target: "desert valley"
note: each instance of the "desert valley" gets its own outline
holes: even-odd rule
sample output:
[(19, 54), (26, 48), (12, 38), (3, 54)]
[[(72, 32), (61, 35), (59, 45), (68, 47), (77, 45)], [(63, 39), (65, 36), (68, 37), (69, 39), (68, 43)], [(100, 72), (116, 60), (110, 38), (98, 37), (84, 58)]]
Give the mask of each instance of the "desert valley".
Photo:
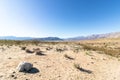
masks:
[[(0, 80), (120, 80), (120, 38), (107, 38), (109, 39), (103, 38), (105, 39), (86, 40), (78, 41), (58, 41), (54, 42), (36, 41), (24, 41), (6, 40), (1, 40), (0, 43)], [(23, 62), (25, 61), (30, 63), (34, 66), (28, 71), (24, 71), (22, 72), (18, 71), (17, 66), (18, 68), (19, 63)]]
[(0, 80), (120, 80), (120, 0), (0, 0)]

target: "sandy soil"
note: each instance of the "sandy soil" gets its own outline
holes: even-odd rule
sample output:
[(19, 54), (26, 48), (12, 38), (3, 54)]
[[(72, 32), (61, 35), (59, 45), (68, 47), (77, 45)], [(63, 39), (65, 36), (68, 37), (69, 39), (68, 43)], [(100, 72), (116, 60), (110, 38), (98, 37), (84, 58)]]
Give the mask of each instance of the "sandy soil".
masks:
[[(0, 80), (120, 80), (120, 60), (119, 62), (118, 58), (112, 57), (104, 54), (100, 54), (96, 52), (92, 51), (85, 51), (82, 49), (80, 49), (78, 53), (74, 52), (73, 49), (74, 45), (63, 45), (64, 44), (59, 45), (49, 45), (45, 44), (47, 45), (37, 46), (32, 45), (26, 46), (26, 47), (32, 50), (34, 48), (40, 48), (46, 55), (39, 56), (41, 55), (36, 55), (33, 53), (26, 53), (25, 50), (20, 50), (22, 49), (18, 46), (9, 46), (11, 47), (4, 46), (0, 46)], [(35, 72), (28, 73), (20, 72), (17, 71), (16, 68), (21, 61), (26, 61), (32, 63), (35, 68)], [(78, 64), (85, 70), (93, 71), (90, 73), (76, 69), (74, 66), (74, 64)], [(69, 50), (66, 50), (62, 52), (58, 52), (55, 50), (57, 46), (58, 47), (65, 47)], [(67, 58), (64, 56), (66, 54), (73, 58), (73, 60), (71, 60)], [(45, 48), (49, 46), (51, 46), (54, 48), (50, 50), (45, 50), (47, 49)]]

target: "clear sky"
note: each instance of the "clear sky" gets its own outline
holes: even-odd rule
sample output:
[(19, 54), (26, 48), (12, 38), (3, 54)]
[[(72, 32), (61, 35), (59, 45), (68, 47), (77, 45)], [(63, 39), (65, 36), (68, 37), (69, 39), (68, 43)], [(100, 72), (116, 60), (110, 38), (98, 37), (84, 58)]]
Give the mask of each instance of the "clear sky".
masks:
[(107, 33), (112, 32), (116, 32), (120, 31), (120, 0), (0, 0), (0, 36), (23, 36), (36, 37), (40, 37), (55, 36), (63, 38), (81, 36), (95, 34)]

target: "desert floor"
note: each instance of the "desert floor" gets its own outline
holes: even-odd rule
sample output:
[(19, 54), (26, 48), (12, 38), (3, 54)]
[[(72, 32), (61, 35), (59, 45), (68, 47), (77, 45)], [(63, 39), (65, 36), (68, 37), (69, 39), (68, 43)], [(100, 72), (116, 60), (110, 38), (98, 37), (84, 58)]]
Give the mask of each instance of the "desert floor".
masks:
[[(45, 44), (33, 45), (13, 45), (9, 46), (5, 45), (0, 46), (0, 80), (120, 80), (120, 59), (109, 55), (104, 54), (100, 54), (98, 51), (86, 50), (82, 49), (82, 46), (73, 44), (51, 44), (43, 43)], [(16, 68), (20, 62), (22, 62), (25, 61), (32, 63), (34, 67), (34, 69), (33, 71), (28, 73), (26, 72), (18, 72)], [(40, 48), (40, 50), (46, 55), (35, 55), (35, 53), (28, 53), (24, 50), (21, 50), (21, 46), (25, 46), (29, 49), (31, 50), (34, 48)], [(77, 65), (79, 65), (83, 70), (78, 69), (74, 66)], [(57, 48), (59, 49), (63, 49), (63, 51), (56, 50)], [(65, 57), (65, 55), (69, 56), (70, 58)], [(48, 50), (45, 49), (48, 48), (52, 48)], [(79, 48), (79, 50), (76, 50), (76, 48)]]

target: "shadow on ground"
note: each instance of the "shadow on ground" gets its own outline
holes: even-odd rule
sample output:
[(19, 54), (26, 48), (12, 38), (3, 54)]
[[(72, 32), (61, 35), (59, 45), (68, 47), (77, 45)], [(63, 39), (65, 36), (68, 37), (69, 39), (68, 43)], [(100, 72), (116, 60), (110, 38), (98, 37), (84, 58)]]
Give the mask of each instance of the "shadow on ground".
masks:
[(24, 73), (34, 74), (40, 72), (37, 68), (33, 68), (29, 71)]
[(79, 68), (79, 70), (86, 73), (91, 74), (93, 72), (91, 70), (83, 69), (84, 68)]

